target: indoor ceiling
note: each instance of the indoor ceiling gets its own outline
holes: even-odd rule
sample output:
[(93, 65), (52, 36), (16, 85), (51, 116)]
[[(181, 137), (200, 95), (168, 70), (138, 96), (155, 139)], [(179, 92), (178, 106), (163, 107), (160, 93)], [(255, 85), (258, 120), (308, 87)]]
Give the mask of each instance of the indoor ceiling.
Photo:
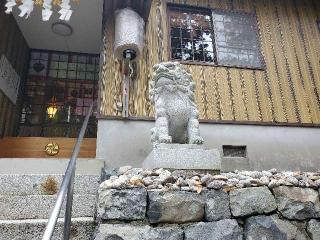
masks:
[(46, 22), (42, 21), (41, 8), (36, 6), (28, 19), (18, 17), (19, 11), (16, 7), (14, 13), (15, 18), (30, 48), (63, 51), (87, 53), (99, 53), (101, 48), (102, 34), (103, 0), (80, 0), (79, 4), (72, 3), (72, 7), (73, 13), (69, 22), (67, 22), (73, 29), (72, 35), (67, 37), (62, 37), (52, 32), (52, 24), (59, 21), (58, 9), (54, 10), (50, 20)]

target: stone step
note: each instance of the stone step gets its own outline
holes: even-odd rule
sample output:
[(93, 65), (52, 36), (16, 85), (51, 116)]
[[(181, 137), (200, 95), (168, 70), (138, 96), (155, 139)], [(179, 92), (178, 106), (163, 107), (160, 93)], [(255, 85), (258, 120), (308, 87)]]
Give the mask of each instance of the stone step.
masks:
[[(0, 240), (36, 240), (41, 239), (44, 232), (47, 221), (46, 219), (29, 219), (25, 220), (0, 220)], [(83, 217), (79, 218), (72, 218), (71, 236), (71, 240), (87, 240), (92, 239), (93, 234), (95, 227), (93, 219), (94, 218)], [(63, 239), (62, 235), (63, 231), (63, 218), (57, 220), (58, 221), (52, 240), (59, 240)]]
[[(23, 219), (45, 219), (49, 216), (54, 205), (56, 201), (56, 195), (0, 195), (0, 220), (5, 220), (10, 219), (14, 220)], [(72, 217), (94, 217), (96, 195), (87, 195), (74, 195), (73, 202), (73, 210)], [(65, 204), (64, 203), (60, 214), (60, 218), (64, 216), (64, 209)]]
[[(70, 159), (68, 158), (0, 158), (0, 174), (64, 174)], [(77, 161), (76, 174), (95, 174), (100, 175), (101, 169), (104, 165), (104, 161), (100, 159), (90, 158), (78, 158)]]
[[(0, 195), (48, 195), (56, 194), (61, 184), (62, 179), (64, 175), (58, 174), (2, 174), (0, 177)], [(75, 177), (74, 194), (86, 194), (95, 195), (99, 185), (100, 175), (83, 175), (76, 175)]]

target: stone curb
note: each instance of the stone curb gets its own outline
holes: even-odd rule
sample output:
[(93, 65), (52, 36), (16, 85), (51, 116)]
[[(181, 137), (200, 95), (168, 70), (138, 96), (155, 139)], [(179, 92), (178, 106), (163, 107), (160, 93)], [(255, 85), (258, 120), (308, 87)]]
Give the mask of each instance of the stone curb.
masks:
[[(24, 239), (41, 240), (47, 223), (46, 219), (30, 219), (26, 220), (0, 220), (0, 240), (19, 239)], [(80, 217), (82, 218), (72, 218), (71, 237), (72, 240), (83, 240), (92, 239), (95, 227), (95, 224), (92, 218)], [(58, 219), (57, 226), (53, 235), (52, 240), (58, 240), (62, 239), (63, 227), (63, 223), (64, 219)]]

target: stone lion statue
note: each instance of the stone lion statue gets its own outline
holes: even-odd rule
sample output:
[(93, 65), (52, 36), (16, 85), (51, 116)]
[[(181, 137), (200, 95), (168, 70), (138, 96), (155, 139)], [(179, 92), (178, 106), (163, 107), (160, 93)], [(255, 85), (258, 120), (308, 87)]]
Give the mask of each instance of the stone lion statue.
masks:
[(180, 63), (172, 62), (162, 62), (164, 63), (156, 64), (153, 68), (154, 72), (153, 77), (150, 83), (149, 94), (151, 102), (155, 105), (155, 113), (156, 121), (155, 126), (151, 131), (151, 140), (154, 146), (160, 143), (198, 144), (202, 144), (204, 139), (200, 136), (198, 116), (198, 111), (194, 99), (194, 92), (195, 86), (191, 74), (186, 71)]

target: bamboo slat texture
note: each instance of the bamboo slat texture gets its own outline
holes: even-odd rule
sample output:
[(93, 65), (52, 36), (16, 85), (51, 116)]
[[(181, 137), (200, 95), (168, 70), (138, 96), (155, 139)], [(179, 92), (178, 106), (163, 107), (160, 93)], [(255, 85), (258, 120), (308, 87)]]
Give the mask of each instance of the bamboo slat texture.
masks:
[[(161, 61), (166, 61), (170, 59), (167, 14), (167, 3), (184, 4), (201, 7), (253, 13), (256, 14), (261, 50), (265, 64), (265, 70), (255, 70), (226, 67), (186, 64), (196, 83), (196, 98), (201, 120), (268, 123), (313, 124), (320, 124), (320, 32), (317, 26), (317, 21), (320, 17), (320, 1), (314, 0), (177, 0), (153, 0), (146, 32), (145, 46), (142, 60), (137, 63), (137, 74), (130, 87), (130, 116), (146, 118), (154, 116), (154, 111), (149, 102), (148, 93), (148, 85), (152, 72), (152, 66)], [(121, 87), (122, 77), (120, 72), (122, 64), (113, 58), (113, 16), (108, 16), (105, 27), (105, 61), (101, 80), (100, 97), (100, 116), (117, 116), (122, 114), (117, 109), (117, 102), (121, 102)]]

